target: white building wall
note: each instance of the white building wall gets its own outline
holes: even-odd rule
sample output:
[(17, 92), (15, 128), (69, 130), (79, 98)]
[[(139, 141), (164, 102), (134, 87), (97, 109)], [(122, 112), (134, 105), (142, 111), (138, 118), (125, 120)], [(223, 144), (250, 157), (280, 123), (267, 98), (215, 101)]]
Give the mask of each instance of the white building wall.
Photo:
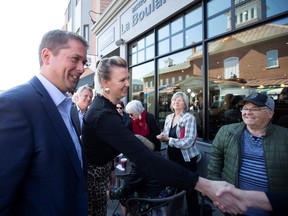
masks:
[[(93, 28), (93, 32), (96, 37), (97, 43), (96, 47), (97, 49), (96, 55), (100, 56), (104, 56), (108, 54), (114, 50), (118, 48), (118, 47), (115, 43), (117, 40), (122, 39), (127, 43), (159, 23), (167, 19), (171, 16), (176, 13), (180, 10), (193, 2), (195, 0), (156, 0), (116, 1), (116, 0), (111, 3), (111, 5), (106, 12), (98, 21)], [(120, 52), (123, 53), (122, 50), (125, 46), (120, 45)]]

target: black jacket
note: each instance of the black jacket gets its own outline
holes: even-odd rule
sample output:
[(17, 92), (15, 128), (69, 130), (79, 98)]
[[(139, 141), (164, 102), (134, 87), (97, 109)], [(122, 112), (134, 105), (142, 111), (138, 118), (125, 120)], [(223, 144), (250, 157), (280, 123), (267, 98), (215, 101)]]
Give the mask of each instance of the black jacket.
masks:
[(93, 101), (85, 115), (83, 123), (82, 134), (82, 139), (84, 148), (89, 164), (98, 165), (103, 165), (112, 160), (121, 152), (139, 167), (145, 173), (150, 175), (163, 184), (178, 188), (182, 188), (188, 190), (193, 189), (198, 179), (198, 174), (190, 172), (181, 166), (173, 162), (166, 159), (161, 156), (150, 151), (124, 124), (121, 115), (116, 111), (116, 106), (104, 97), (98, 94)]

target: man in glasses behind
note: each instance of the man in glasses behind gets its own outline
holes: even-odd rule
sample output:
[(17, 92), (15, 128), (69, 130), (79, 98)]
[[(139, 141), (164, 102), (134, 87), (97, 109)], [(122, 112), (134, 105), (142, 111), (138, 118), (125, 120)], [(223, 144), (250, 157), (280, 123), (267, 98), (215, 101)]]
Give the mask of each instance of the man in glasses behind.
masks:
[[(222, 126), (218, 132), (213, 142), (211, 150), (211, 155), (208, 167), (208, 178), (215, 180), (224, 180), (234, 185), (238, 188), (245, 190), (253, 190), (267, 192), (288, 192), (288, 129), (272, 124), (272, 120), (274, 113), (275, 102), (272, 98), (260, 93), (253, 93), (244, 99), (244, 105), (241, 110), (243, 122)], [(270, 213), (261, 209), (249, 208), (244, 215), (270, 215)]]
[(121, 116), (122, 116), (124, 124), (126, 125), (130, 119), (129, 115), (124, 111), (124, 103), (121, 101), (119, 101), (116, 105), (116, 109)]

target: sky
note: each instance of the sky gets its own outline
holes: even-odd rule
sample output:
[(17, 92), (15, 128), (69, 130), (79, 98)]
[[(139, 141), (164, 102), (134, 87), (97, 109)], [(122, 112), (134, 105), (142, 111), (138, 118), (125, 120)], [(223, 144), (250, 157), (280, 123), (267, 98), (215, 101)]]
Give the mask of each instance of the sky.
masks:
[(29, 80), (36, 74), (39, 72), (38, 47), (42, 37), (45, 33), (53, 29), (61, 29), (65, 21), (65, 11), (68, 5), (68, 0), (29, 0), (25, 1), (21, 0), (15, 0), (13, 1), (3, 1), (0, 8), (0, 26), (1, 30), (0, 37), (0, 91), (5, 90)]

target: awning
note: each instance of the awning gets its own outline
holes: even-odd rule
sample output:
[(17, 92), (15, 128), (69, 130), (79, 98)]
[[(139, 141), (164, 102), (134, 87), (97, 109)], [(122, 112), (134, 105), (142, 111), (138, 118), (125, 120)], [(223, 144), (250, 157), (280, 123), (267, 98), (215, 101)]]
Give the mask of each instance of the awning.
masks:
[(268, 78), (264, 79), (250, 80), (247, 80), (247, 85), (249, 86), (253, 86), (257, 87), (262, 85), (262, 86), (266, 87), (264, 86), (273, 86), (288, 85), (288, 78)]

